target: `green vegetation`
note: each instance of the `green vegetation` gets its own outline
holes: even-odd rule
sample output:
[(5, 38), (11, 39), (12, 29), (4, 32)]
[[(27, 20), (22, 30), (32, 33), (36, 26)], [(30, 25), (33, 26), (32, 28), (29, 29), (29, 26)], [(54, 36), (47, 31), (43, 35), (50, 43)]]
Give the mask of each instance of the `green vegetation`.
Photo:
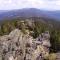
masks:
[(7, 20), (1, 21), (0, 26), (0, 35), (5, 35), (10, 33), (13, 29), (17, 28), (21, 30), (25, 33), (25, 30), (33, 31), (35, 33), (31, 34), (35, 39), (38, 35), (39, 37), (39, 34), (47, 30), (49, 30), (51, 37), (50, 38), (51, 46), (50, 50), (51, 52), (55, 52), (60, 51), (60, 30), (59, 25), (60, 27), (60, 22), (59, 22), (52, 20), (49, 19), (49, 20), (45, 18), (36, 18), (32, 17), (34, 18), (29, 18), (28, 21), (29, 19), (29, 23), (31, 20), (35, 21), (31, 23), (34, 24), (30, 26), (28, 22), (26, 21), (27, 19), (22, 19), (23, 18), (19, 19)]
[(51, 53), (48, 58), (48, 60), (56, 60), (56, 54), (52, 53)]
[(51, 32), (51, 36), (50, 40), (52, 45), (51, 48), (51, 52), (55, 52), (60, 51), (60, 31), (55, 30)]

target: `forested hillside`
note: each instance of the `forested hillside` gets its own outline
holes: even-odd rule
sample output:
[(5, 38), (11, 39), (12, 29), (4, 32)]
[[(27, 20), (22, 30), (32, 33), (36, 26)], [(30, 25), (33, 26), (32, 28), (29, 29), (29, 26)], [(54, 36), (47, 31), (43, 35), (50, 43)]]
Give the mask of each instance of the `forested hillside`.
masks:
[(0, 35), (3, 36), (1, 35), (6, 35), (10, 33), (10, 32), (16, 28), (20, 29), (21, 30), (25, 33), (26, 33), (26, 30), (33, 32), (33, 33), (30, 34), (35, 38), (38, 37), (40, 33), (47, 31), (49, 31), (51, 36), (50, 38), (51, 46), (50, 50), (51, 52), (55, 52), (60, 51), (60, 26), (59, 28), (60, 24), (60, 21), (54, 21), (53, 19), (49, 19), (40, 17), (39, 18), (35, 17), (30, 17), (32, 18), (17, 18), (10, 20), (11, 19), (7, 20), (4, 20), (0, 21)]

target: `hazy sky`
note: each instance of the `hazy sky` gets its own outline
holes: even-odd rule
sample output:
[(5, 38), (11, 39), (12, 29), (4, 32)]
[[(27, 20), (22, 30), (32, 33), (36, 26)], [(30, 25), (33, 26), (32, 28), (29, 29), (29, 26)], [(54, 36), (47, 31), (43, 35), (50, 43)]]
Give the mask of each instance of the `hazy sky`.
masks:
[(48, 10), (60, 10), (60, 0), (0, 0), (0, 10), (10, 10), (15, 9), (28, 8), (36, 8)]

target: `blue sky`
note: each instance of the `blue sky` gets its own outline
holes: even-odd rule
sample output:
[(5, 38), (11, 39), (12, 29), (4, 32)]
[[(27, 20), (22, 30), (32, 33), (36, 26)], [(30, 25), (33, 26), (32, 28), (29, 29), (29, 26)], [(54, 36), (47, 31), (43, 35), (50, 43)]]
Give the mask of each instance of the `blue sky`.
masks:
[(16, 9), (29, 8), (36, 8), (46, 10), (54, 10), (52, 11), (56, 10), (60, 10), (60, 0), (0, 0), (0, 10), (11, 10)]

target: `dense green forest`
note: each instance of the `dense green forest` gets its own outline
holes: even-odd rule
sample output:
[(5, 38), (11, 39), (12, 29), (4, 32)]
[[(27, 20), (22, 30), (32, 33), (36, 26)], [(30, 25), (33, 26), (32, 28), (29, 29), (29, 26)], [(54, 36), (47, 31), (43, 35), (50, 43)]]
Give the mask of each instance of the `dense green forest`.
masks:
[[(33, 17), (31, 18), (17, 18), (10, 20), (11, 19), (7, 20), (4, 20), (0, 21), (0, 36), (9, 34), (13, 29), (17, 28), (21, 30), (25, 33), (25, 30), (29, 29), (27, 30), (35, 32), (32, 34), (31, 35), (35, 38), (39, 36), (39, 34), (43, 32), (48, 30), (50, 33), (51, 38), (50, 36), (51, 47), (50, 50), (52, 52), (56, 52), (60, 51), (60, 29), (59, 25), (60, 27), (60, 22), (58, 21), (56, 21), (52, 19), (42, 18)], [(29, 25), (30, 21), (32, 23), (33, 24)]]

